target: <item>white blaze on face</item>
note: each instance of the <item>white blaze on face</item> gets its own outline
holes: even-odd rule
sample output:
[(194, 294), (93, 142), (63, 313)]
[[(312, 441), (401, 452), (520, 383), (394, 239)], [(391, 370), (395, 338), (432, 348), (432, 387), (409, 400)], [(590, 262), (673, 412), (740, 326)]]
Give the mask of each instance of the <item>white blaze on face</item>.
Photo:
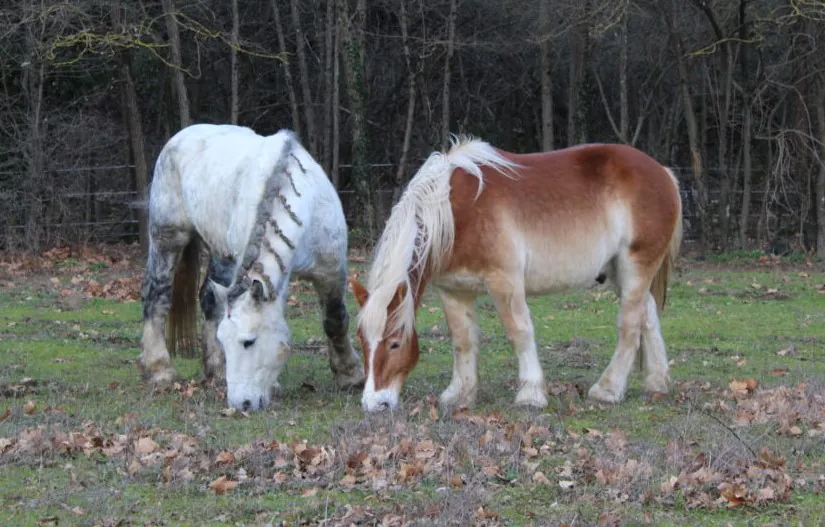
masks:
[(230, 313), (226, 314), (218, 327), (217, 335), (225, 354), (228, 405), (240, 411), (255, 411), (267, 406), (271, 400), (273, 390), (278, 386), (278, 377), (290, 354), (289, 330), (285, 323), (277, 312), (277, 301), (257, 308), (253, 302), (246, 302), (242, 297), (233, 306)]
[(374, 340), (368, 344), (369, 351), (368, 374), (362, 398), (362, 408), (367, 412), (380, 412), (388, 409), (393, 410), (398, 407), (400, 391), (394, 384), (389, 387), (375, 391), (375, 351), (380, 344), (381, 340)]

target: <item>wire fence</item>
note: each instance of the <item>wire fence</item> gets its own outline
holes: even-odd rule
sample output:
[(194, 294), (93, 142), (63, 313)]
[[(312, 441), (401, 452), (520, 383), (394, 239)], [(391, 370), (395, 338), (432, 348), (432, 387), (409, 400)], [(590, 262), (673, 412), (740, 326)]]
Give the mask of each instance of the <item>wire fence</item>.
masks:
[[(76, 174), (88, 178), (90, 173), (105, 174), (97, 182), (110, 181), (105, 190), (78, 190), (76, 185), (73, 190), (42, 192), (35, 196), (24, 196), (21, 191), (0, 191), (0, 233), (5, 239), (0, 241), (0, 248), (8, 248), (15, 245), (14, 240), (20, 240), (29, 229), (36, 228), (48, 245), (97, 242), (104, 243), (137, 241), (139, 234), (139, 210), (146, 206), (145, 197), (133, 190), (123, 190), (124, 182), (130, 186), (132, 165), (105, 165), (103, 166), (58, 169), (54, 172)], [(697, 241), (699, 234), (699, 221), (698, 198), (690, 169), (683, 167), (671, 167), (679, 180), (683, 205), (684, 241)], [(379, 223), (388, 216), (392, 208), (395, 188), (379, 188), (372, 191), (373, 204)], [(342, 189), (338, 192), (349, 224), (357, 224), (362, 208), (355, 191), (350, 189)], [(753, 230), (762, 215), (766, 196), (764, 188), (752, 189), (749, 222)], [(710, 169), (709, 216), (712, 226), (718, 223), (719, 189), (713, 180), (722, 171)], [(370, 164), (377, 181), (391, 181), (396, 167), (391, 163)], [(24, 208), (32, 206), (34, 202), (42, 211), (35, 226), (23, 220), (26, 216)], [(742, 200), (742, 189), (734, 189), (732, 196), (733, 211), (730, 225), (735, 225), (738, 220), (737, 212)], [(351, 165), (342, 165), (343, 172), (350, 169)]]

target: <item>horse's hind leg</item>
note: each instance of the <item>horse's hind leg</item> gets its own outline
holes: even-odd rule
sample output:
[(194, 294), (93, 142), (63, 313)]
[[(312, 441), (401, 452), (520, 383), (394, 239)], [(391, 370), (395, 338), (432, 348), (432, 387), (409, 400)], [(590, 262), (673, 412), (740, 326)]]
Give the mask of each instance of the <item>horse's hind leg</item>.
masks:
[(205, 378), (217, 386), (225, 386), (225, 357), (221, 346), (217, 338), (217, 328), (226, 307), (220, 299), (220, 295), (213, 291), (211, 283), (213, 282), (223, 287), (227, 287), (231, 284), (236, 263), (230, 259), (221, 259), (211, 256), (207, 272), (207, 276), (202, 285), (199, 296), (201, 307), (204, 315), (203, 334), (204, 347), (203, 354), (203, 369)]
[(669, 368), (665, 343), (661, 331), (656, 303), (652, 294), (648, 293), (646, 303), (647, 315), (646, 322), (642, 325), (641, 340), (641, 350), (645, 375), (644, 388), (647, 392), (666, 393), (669, 389)]
[(319, 300), (322, 316), (323, 327), (328, 340), (328, 353), (329, 363), (337, 386), (342, 389), (350, 389), (363, 387), (365, 376), (363, 362), (352, 346), (348, 335), (349, 323), (349, 316), (344, 300), (344, 296), (346, 289), (346, 273), (342, 272), (334, 280), (327, 277), (314, 277), (313, 281)]
[(547, 405), (547, 401), (543, 370), (538, 358), (531, 315), (528, 307), (523, 283), (511, 275), (502, 274), (489, 279), (489, 291), (494, 300), (498, 314), (501, 318), (509, 340), (518, 358), (520, 389), (516, 396), (515, 403), (521, 405), (528, 405), (542, 408)]
[(448, 407), (471, 408), (475, 403), (477, 388), (477, 360), (479, 349), (479, 332), (475, 317), (474, 302), (477, 295), (469, 293), (457, 293), (441, 290), (440, 294), (453, 345), (454, 361), (452, 379), (449, 385), (440, 396), (441, 404)]
[(141, 342), (142, 351), (138, 363), (144, 377), (154, 384), (164, 384), (172, 381), (176, 374), (171, 364), (166, 342), (167, 315), (171, 307), (173, 283), (176, 268), (183, 249), (190, 241), (191, 235), (183, 231), (156, 229), (151, 238), (147, 265), (141, 288), (144, 327)]
[[(621, 255), (616, 260), (615, 279), (620, 298), (620, 305), (618, 317), (618, 340), (616, 349), (608, 366), (597, 383), (590, 388), (589, 395), (592, 399), (613, 403), (621, 401), (625, 394), (628, 378), (641, 342), (642, 331), (648, 322), (648, 303), (650, 282), (655, 271), (638, 264), (628, 255)], [(646, 352), (652, 353), (653, 349)]]

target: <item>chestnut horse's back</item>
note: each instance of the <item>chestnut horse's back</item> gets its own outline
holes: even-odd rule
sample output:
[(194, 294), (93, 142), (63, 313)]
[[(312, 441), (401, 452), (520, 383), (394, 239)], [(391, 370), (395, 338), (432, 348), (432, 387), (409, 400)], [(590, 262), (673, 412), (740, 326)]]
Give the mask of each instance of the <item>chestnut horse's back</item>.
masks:
[[(676, 179), (671, 172), (645, 153), (627, 145), (591, 144), (546, 153), (516, 154), (498, 150), (502, 155), (519, 165), (512, 174), (484, 166), (484, 189), (477, 199), (478, 179), (460, 169), (452, 175), (451, 196), (456, 233), (451, 267), (483, 273), (485, 268), (513, 266), (523, 268), (528, 294), (545, 294), (569, 287), (589, 285), (603, 272), (608, 272), (617, 255), (624, 250), (642, 267), (651, 269), (652, 289), (660, 310), (663, 302), (670, 257), (678, 252), (681, 230), (681, 202)], [(654, 273), (662, 264), (662, 273)]]

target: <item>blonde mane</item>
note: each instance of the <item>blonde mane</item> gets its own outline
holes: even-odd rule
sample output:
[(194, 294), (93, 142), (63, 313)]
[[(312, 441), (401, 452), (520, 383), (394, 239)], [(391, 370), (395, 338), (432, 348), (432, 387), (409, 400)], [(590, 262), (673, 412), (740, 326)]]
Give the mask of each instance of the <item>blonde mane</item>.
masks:
[[(411, 180), (398, 202), (393, 208), (377, 246), (367, 282), (369, 296), (358, 317), (358, 324), (368, 341), (382, 340), (389, 319), (392, 332), (400, 332), (405, 337), (411, 334), (415, 320), (414, 291), (420, 284), (411, 282), (410, 275), (414, 270), (421, 273), (428, 263), (433, 274), (441, 271), (449, 258), (454, 242), (454, 221), (450, 201), (450, 180), (454, 170), (460, 168), (477, 177), (479, 182), (477, 198), (483, 190), (484, 182), (480, 166), (488, 165), (508, 176), (516, 176), (515, 172), (505, 173), (519, 166), (502, 156), (489, 143), (470, 137), (452, 137), (449, 153), (433, 152)], [(387, 309), (400, 285), (404, 294), (396, 310), (388, 316)]]

